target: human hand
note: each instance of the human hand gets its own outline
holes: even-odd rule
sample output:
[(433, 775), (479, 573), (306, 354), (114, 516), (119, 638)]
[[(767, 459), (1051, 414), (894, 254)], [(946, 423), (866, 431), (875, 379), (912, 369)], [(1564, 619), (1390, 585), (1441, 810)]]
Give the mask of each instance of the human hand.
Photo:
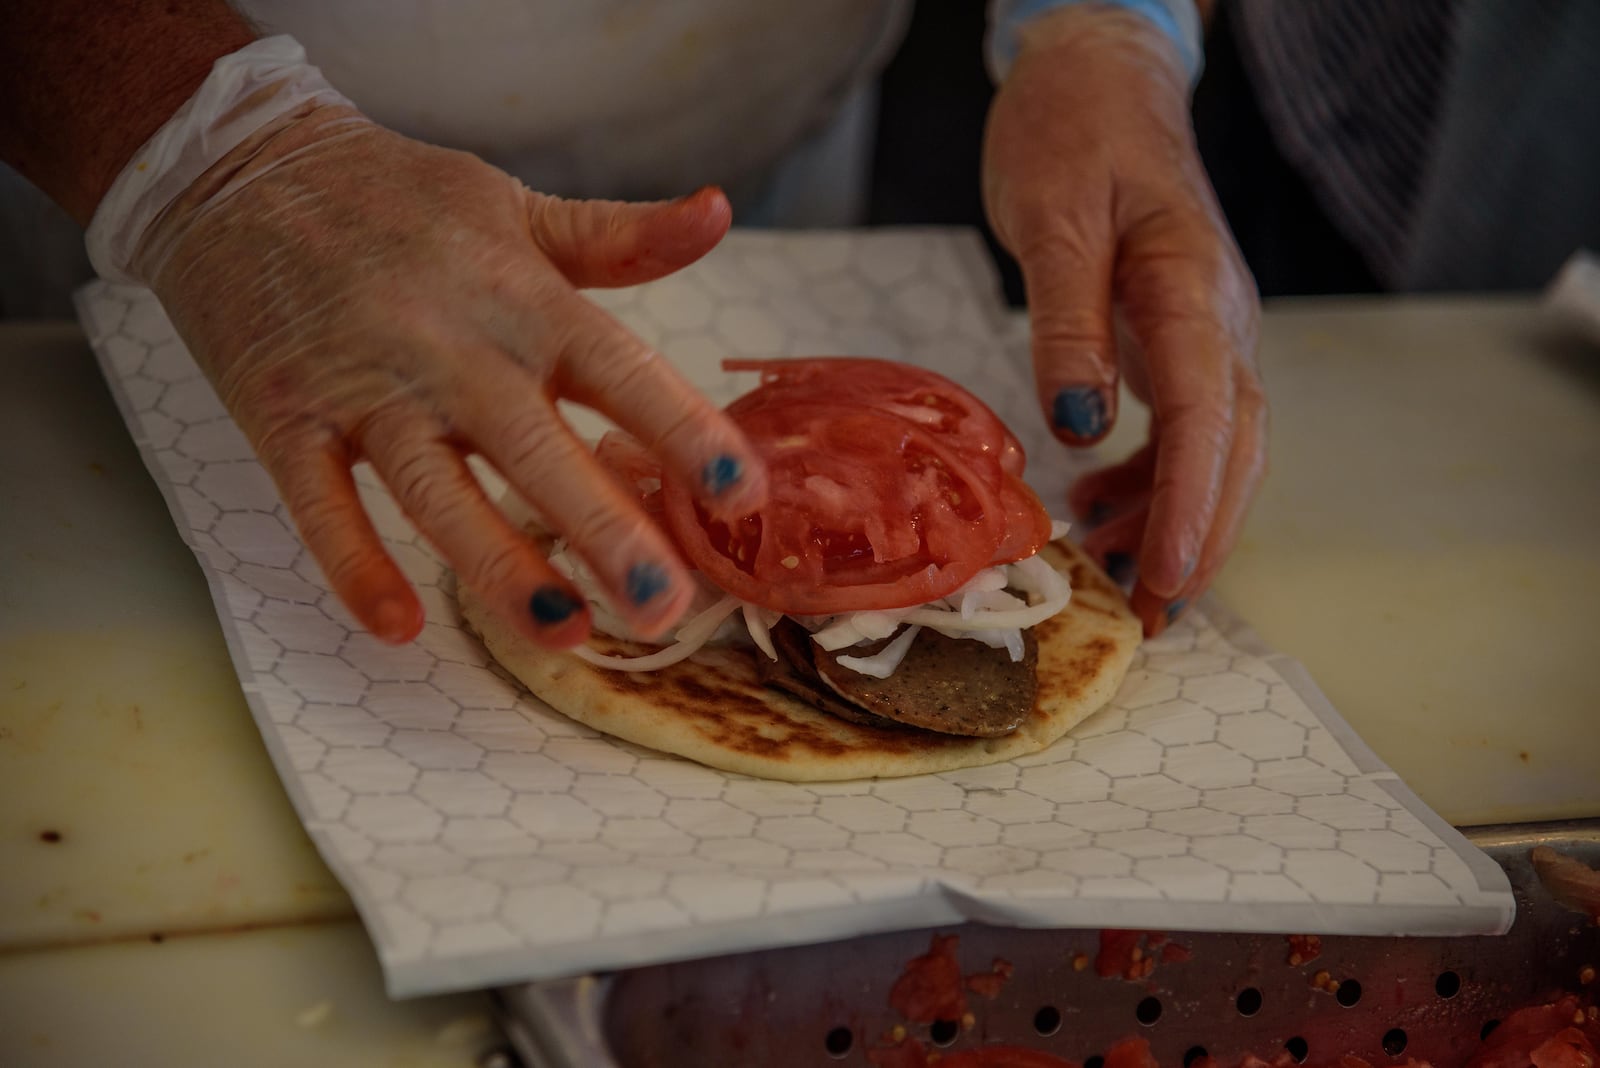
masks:
[(603, 471), (556, 411), (560, 397), (605, 413), (700, 488), (708, 511), (728, 518), (756, 508), (766, 497), (765, 469), (735, 426), (685, 382), (663, 358), (576, 292), (580, 287), (632, 285), (662, 276), (699, 258), (720, 240), (731, 220), (728, 202), (716, 189), (656, 204), (566, 201), (536, 193), (473, 156), (421, 144), (374, 125), (349, 107), (307, 105), (258, 131), (195, 182), (146, 233), (134, 262), (258, 454), (330, 584), (361, 623), (388, 642), (409, 641), (422, 626), (422, 604), (378, 537), (356, 494), (350, 466), (369, 460), (404, 510), (465, 581), (536, 643), (559, 648), (582, 642), (591, 627), (583, 598), (485, 496), (464, 460), (472, 452), (484, 457), (586, 562), (625, 621), (641, 636), (657, 635), (677, 621), (693, 596), (693, 584), (669, 539)]
[(1198, 158), (1188, 116), (1186, 77), (1178, 53), (1159, 29), (1137, 14), (1097, 5), (1073, 5), (1034, 20), (1022, 30), (1020, 51), (990, 110), (984, 153), (985, 202), (996, 235), (1021, 264), (1030, 305), (1036, 385), (1046, 418), (1062, 442), (1089, 445), (1108, 434), (1116, 417), (1119, 376), (1152, 409), (1150, 440), (1130, 459), (1081, 478), (1068, 495), (1073, 512), (1094, 525), (1084, 548), (1114, 571), (1123, 560), (1138, 564), (1132, 604), (1150, 636), (1159, 633), (1208, 587), (1231, 550), (1266, 468), (1267, 410), (1256, 358), (1260, 303)]

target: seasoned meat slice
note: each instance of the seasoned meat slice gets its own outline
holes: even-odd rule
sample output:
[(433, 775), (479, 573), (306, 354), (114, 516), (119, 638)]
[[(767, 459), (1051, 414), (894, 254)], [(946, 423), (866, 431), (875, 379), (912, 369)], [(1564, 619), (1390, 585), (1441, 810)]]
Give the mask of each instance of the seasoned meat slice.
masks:
[(1030, 632), (1024, 631), (1024, 658), (1014, 663), (1004, 648), (992, 648), (975, 640), (951, 638), (924, 628), (912, 643), (903, 661), (887, 679), (877, 679), (838, 665), (838, 656), (873, 654), (890, 639), (831, 653), (814, 647), (814, 663), (823, 680), (838, 693), (868, 711), (913, 726), (942, 733), (969, 736), (994, 736), (1012, 733), (1032, 712), (1037, 688), (1037, 644)]
[(886, 721), (945, 734), (982, 737), (1003, 735), (1015, 730), (1032, 711), (1036, 693), (1037, 643), (1029, 632), (1024, 631), (1024, 658), (1014, 663), (1005, 649), (995, 649), (976, 641), (950, 638), (924, 628), (918, 635), (897, 670), (887, 679), (875, 679), (837, 664), (838, 656), (868, 656), (880, 650), (890, 639), (829, 653), (814, 644), (803, 627), (785, 618), (771, 633), (787, 672), (760, 656), (767, 684), (808, 700), (818, 708), (856, 722), (884, 726)]
[(826, 684), (818, 673), (812, 658), (813, 651), (820, 653), (805, 628), (791, 619), (783, 618), (770, 631), (779, 660), (775, 663), (759, 652), (755, 657), (763, 684), (801, 699), (816, 708), (846, 720), (868, 726), (890, 729), (906, 729), (904, 725), (856, 706)]

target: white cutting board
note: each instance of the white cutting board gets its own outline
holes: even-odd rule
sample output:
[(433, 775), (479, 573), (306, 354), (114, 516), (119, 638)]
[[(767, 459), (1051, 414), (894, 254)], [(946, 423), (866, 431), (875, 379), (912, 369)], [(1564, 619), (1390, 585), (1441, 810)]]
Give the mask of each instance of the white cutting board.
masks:
[(1217, 590), (1272, 646), (1302, 661), (1347, 722), (1436, 812), (1457, 825), (1600, 816), (1600, 350), (1553, 326), (1530, 300), (1386, 300), (1278, 302), (1265, 315), (1262, 346), (1264, 370), (1274, 407), (1272, 473)]
[(76, 327), (4, 325), (0, 335), (0, 834), (0, 949), (352, 915), (347, 896), (321, 862), (292, 812), (244, 702), (196, 561), (177, 536), (167, 508), (137, 455), (80, 331)]

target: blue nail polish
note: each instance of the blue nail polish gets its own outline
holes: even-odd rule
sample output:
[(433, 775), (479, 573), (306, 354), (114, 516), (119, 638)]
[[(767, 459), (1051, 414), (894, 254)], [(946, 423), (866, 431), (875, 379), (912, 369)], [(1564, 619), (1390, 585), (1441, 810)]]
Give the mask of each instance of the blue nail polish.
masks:
[(1099, 389), (1092, 387), (1067, 387), (1059, 391), (1054, 398), (1052, 416), (1055, 427), (1081, 438), (1095, 438), (1105, 431), (1107, 420), (1107, 408), (1104, 395)]
[(581, 603), (563, 588), (551, 584), (537, 588), (529, 599), (529, 611), (538, 623), (546, 625), (557, 624), (567, 619), (581, 607)]
[(1119, 552), (1108, 552), (1105, 557), (1105, 569), (1108, 576), (1116, 583), (1121, 586), (1128, 586), (1134, 578), (1135, 560), (1131, 553)]
[(703, 486), (710, 495), (719, 495), (738, 482), (742, 476), (742, 467), (738, 460), (729, 455), (719, 455), (704, 466), (701, 473)]
[(1165, 616), (1168, 625), (1171, 625), (1183, 612), (1187, 606), (1187, 599), (1180, 598), (1169, 603), (1165, 610)]
[(651, 563), (640, 563), (631, 567), (628, 572), (626, 582), (626, 594), (634, 604), (642, 604), (650, 600), (667, 589), (669, 582), (666, 572), (658, 565)]

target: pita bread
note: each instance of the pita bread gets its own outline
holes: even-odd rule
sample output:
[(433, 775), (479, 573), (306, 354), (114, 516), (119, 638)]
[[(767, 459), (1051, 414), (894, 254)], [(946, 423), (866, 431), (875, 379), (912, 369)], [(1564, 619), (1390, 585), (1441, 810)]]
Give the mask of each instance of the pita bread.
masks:
[[(517, 634), (468, 589), (459, 591), (463, 616), (496, 660), (552, 709), (604, 733), (729, 772), (789, 781), (820, 781), (905, 776), (998, 763), (1046, 748), (1110, 700), (1122, 682), (1141, 637), (1141, 628), (1121, 592), (1076, 546), (1062, 540), (1044, 548), (1047, 559), (1070, 579), (1074, 595), (1063, 612), (1033, 628), (1038, 642), (1038, 692), (1032, 714), (1010, 735), (986, 738), (947, 736), (924, 731), (875, 727), (846, 721), (761, 684), (753, 658), (763, 655), (753, 648), (707, 645), (687, 660), (659, 671), (630, 673), (599, 668), (570, 655), (542, 650)], [(638, 656), (645, 648), (597, 633), (591, 642), (600, 652)]]

